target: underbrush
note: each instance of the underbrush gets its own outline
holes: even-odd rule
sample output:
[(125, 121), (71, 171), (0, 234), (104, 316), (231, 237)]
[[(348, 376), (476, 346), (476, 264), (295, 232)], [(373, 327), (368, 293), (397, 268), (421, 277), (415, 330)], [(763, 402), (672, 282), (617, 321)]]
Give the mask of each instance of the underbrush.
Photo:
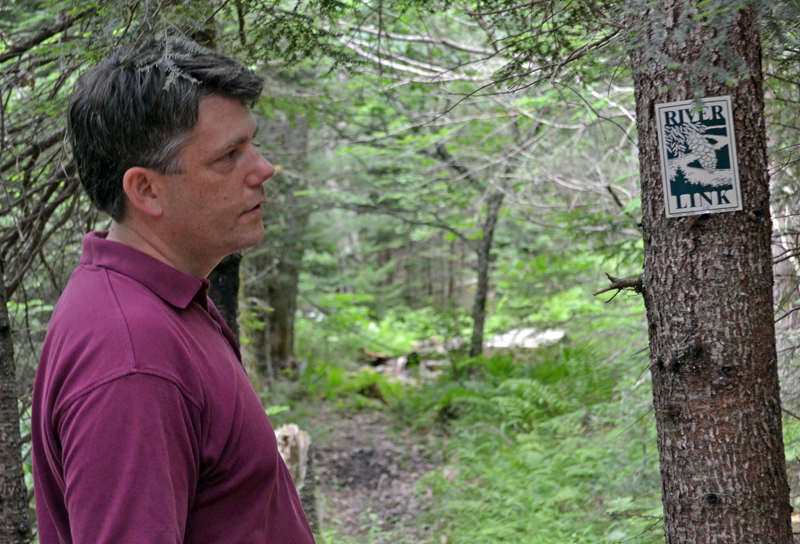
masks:
[[(446, 461), (441, 468), (421, 479), (417, 492), (432, 495), (435, 508), (420, 522), (429, 525), (436, 542), (456, 544), (523, 543), (586, 544), (622, 542), (652, 543), (663, 542), (657, 454), (646, 351), (638, 344), (620, 347), (609, 341), (563, 343), (542, 348), (527, 360), (516, 362), (511, 355), (456, 360), (456, 371), (412, 387), (371, 370), (349, 371), (334, 365), (316, 365), (305, 370), (299, 388), (306, 400), (321, 399), (342, 409), (383, 408), (394, 416), (399, 428), (440, 435)], [(330, 542), (339, 542), (335, 530), (328, 534)]]
[[(430, 475), (422, 484), (440, 499), (434, 516), (444, 519), (443, 541), (457, 543), (591, 543), (636, 540), (640, 542), (664, 541), (659, 529), (661, 514), (655, 451), (647, 452), (642, 446), (648, 442), (631, 437), (619, 438), (620, 428), (611, 420), (587, 424), (583, 414), (575, 412), (541, 424), (536, 432), (504, 437), (479, 427), (461, 430), (451, 445), (454, 456), (450, 464), (442, 470)], [(646, 432), (646, 440), (652, 440), (651, 432)]]
[(380, 409), (405, 397), (407, 386), (395, 378), (380, 373), (370, 368), (362, 368), (358, 370), (351, 370), (332, 364), (320, 364), (306, 369), (301, 376), (298, 386), (298, 395), (308, 399), (320, 399), (333, 402), (339, 409), (360, 409), (367, 408)]
[[(300, 404), (318, 399), (344, 410), (381, 409), (392, 414), (399, 429), (439, 436), (445, 463), (420, 481), (417, 492), (432, 496), (434, 507), (420, 522), (428, 526), (436, 544), (545, 544), (648, 543), (663, 542), (659, 474), (645, 333), (639, 299), (619, 301), (612, 316), (600, 300), (585, 296), (560, 305), (564, 315), (548, 315), (530, 323), (535, 327), (562, 326), (568, 331), (565, 341), (514, 355), (469, 358), (455, 351), (445, 355), (451, 363), (437, 379), (426, 378), (412, 370), (406, 383), (353, 363), (362, 347), (394, 356), (406, 354), (420, 340), (434, 338), (441, 345), (468, 334), (458, 314), (426, 309), (376, 317), (353, 300), (326, 300), (325, 314), (307, 314), (297, 321), (302, 334), (298, 349), (307, 363), (296, 391)], [(333, 305), (347, 302), (347, 320), (334, 319)], [(392, 542), (388, 532), (364, 542)], [(327, 536), (332, 543), (341, 543), (334, 528)], [(511, 326), (500, 319), (494, 324), (500, 332)]]
[(568, 346), (552, 346), (523, 363), (515, 363), (510, 356), (474, 360), (464, 367), (461, 379), (449, 379), (409, 393), (394, 409), (401, 422), (440, 429), (445, 435), (449, 462), (421, 482), (420, 492), (432, 493), (437, 506), (426, 522), (436, 527), (442, 541), (455, 544), (516, 543), (663, 542), (655, 429), (650, 412), (651, 391), (646, 373), (647, 355), (635, 346), (608, 354), (608, 347), (589, 342)]

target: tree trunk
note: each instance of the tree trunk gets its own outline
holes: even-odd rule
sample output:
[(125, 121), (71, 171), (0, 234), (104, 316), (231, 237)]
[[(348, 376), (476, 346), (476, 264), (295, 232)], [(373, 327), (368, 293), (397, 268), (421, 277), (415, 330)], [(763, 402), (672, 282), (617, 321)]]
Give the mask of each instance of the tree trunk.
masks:
[(272, 390), (275, 384), (276, 378), (272, 361), (272, 353), (271, 344), (272, 330), (270, 322), (270, 313), (265, 311), (261, 311), (257, 313), (257, 317), (264, 325), (264, 329), (257, 337), (258, 341), (255, 346), (255, 351), (258, 357), (257, 364), (260, 373), (265, 379), (268, 388)]
[[(10, 325), (5, 295), (0, 298), (0, 543), (21, 544), (30, 542), (30, 529), (28, 509), (27, 489), (24, 481), (20, 433), (18, 392)], [(1, 268), (0, 271), (0, 293), (5, 293), (5, 284)]]
[(272, 310), (269, 319), (271, 362), (275, 372), (298, 372), (298, 363), (294, 349), (294, 328), (297, 303), (299, 276), (305, 248), (309, 214), (305, 197), (296, 195), (296, 192), (303, 191), (307, 188), (307, 182), (303, 175), (308, 163), (308, 123), (305, 116), (297, 116), (292, 123), (287, 122), (282, 140), (283, 159), (292, 173), (286, 172), (279, 181), (281, 184), (283, 223), (287, 236), (282, 236), (280, 253), (278, 254), (277, 273), (271, 277), (268, 287), (268, 302)]
[[(692, 74), (666, 69), (652, 61), (643, 61), (643, 51), (632, 53), (640, 153), (645, 253), (643, 287), (649, 330), (651, 366), (660, 461), (666, 543), (760, 543), (791, 544), (791, 514), (785, 464), (774, 332), (770, 243), (771, 233), (760, 41), (751, 7), (739, 13), (730, 41), (732, 54), (741, 56), (750, 68), (752, 76), (730, 87), (720, 83), (699, 65)], [(692, 99), (692, 85), (703, 85), (706, 97), (731, 95), (744, 210), (689, 218), (666, 218), (664, 206), (654, 104)], [(679, 2), (667, 0), (641, 16), (651, 21), (651, 35), (673, 31), (682, 16)], [(664, 52), (677, 62), (693, 62), (706, 44), (706, 32), (694, 32), (686, 43), (666, 45)], [(676, 82), (676, 86), (660, 97), (659, 91)]]
[(455, 297), (455, 278), (456, 270), (455, 265), (456, 255), (455, 248), (456, 240), (455, 238), (450, 242), (449, 251), (447, 255), (447, 272), (446, 285), (445, 304), (452, 304)]
[(208, 277), (210, 283), (208, 295), (217, 307), (226, 323), (233, 333), (235, 338), (239, 339), (238, 313), (239, 299), (239, 287), (240, 279), (239, 272), (242, 254), (238, 252), (227, 256), (217, 265)]
[(297, 306), (297, 299), (300, 265), (304, 251), (303, 248), (285, 248), (277, 267), (277, 273), (271, 280), (268, 287), (268, 301), (272, 311), (269, 316), (267, 330), (270, 336), (269, 341), (270, 356), (273, 372), (280, 372), (286, 370), (293, 372), (297, 370), (297, 361), (294, 350), (294, 325)]
[(488, 294), (490, 258), (494, 231), (498, 220), (504, 195), (500, 192), (493, 192), (487, 200), (487, 214), (482, 231), (483, 237), (479, 241), (477, 252), (478, 258), (478, 279), (473, 310), (473, 327), (469, 355), (475, 357), (482, 354), (486, 304)]
[(262, 154), (269, 160), (281, 166), (281, 171), (268, 182), (268, 194), (272, 197), (268, 203), (264, 220), (268, 233), (250, 263), (265, 277), (246, 289), (249, 295), (261, 300), (270, 309), (261, 308), (257, 313), (266, 328), (254, 344), (259, 366), (266, 377), (267, 382), (271, 383), (275, 375), (283, 372), (296, 373), (298, 364), (294, 349), (294, 329), (300, 268), (305, 250), (309, 211), (305, 197), (295, 194), (308, 188), (303, 174), (308, 163), (308, 121), (303, 115), (291, 120), (281, 115), (269, 119), (257, 118), (261, 129), (257, 138), (264, 147)]

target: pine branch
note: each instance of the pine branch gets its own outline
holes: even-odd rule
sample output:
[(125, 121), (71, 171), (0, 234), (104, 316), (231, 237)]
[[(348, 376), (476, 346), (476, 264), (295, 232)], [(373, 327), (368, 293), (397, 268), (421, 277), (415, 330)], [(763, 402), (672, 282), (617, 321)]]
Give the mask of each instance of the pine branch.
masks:
[(12, 45), (10, 48), (0, 55), (0, 64), (24, 54), (36, 46), (55, 35), (69, 28), (76, 22), (96, 12), (96, 8), (92, 8), (81, 12), (63, 20), (50, 27), (44, 29), (27, 41), (17, 44)]

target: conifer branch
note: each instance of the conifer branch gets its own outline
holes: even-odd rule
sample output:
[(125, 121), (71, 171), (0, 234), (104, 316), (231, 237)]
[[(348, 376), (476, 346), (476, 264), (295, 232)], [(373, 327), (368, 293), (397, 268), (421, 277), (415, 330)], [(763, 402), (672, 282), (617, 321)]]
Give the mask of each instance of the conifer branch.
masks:
[(74, 23), (87, 16), (94, 13), (97, 9), (93, 8), (81, 12), (58, 22), (54, 25), (44, 29), (27, 41), (13, 45), (0, 55), (0, 64), (10, 59), (18, 57), (24, 54), (36, 46), (55, 35), (71, 27)]

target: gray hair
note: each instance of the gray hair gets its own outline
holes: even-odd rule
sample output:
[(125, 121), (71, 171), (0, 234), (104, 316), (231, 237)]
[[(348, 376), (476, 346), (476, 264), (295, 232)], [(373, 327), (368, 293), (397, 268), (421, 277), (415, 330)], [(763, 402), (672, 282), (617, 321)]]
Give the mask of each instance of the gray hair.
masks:
[(189, 133), (197, 123), (200, 98), (210, 95), (220, 95), (251, 106), (260, 96), (264, 83), (255, 73), (228, 57), (203, 49), (191, 42), (149, 42), (116, 51), (103, 60), (99, 65), (81, 76), (71, 96), (68, 108), (68, 121), (70, 138), (81, 181), (92, 202), (119, 222), (125, 215), (125, 198), (122, 181), (125, 171), (136, 166), (150, 168), (165, 174), (181, 173), (182, 169), (178, 156)]

